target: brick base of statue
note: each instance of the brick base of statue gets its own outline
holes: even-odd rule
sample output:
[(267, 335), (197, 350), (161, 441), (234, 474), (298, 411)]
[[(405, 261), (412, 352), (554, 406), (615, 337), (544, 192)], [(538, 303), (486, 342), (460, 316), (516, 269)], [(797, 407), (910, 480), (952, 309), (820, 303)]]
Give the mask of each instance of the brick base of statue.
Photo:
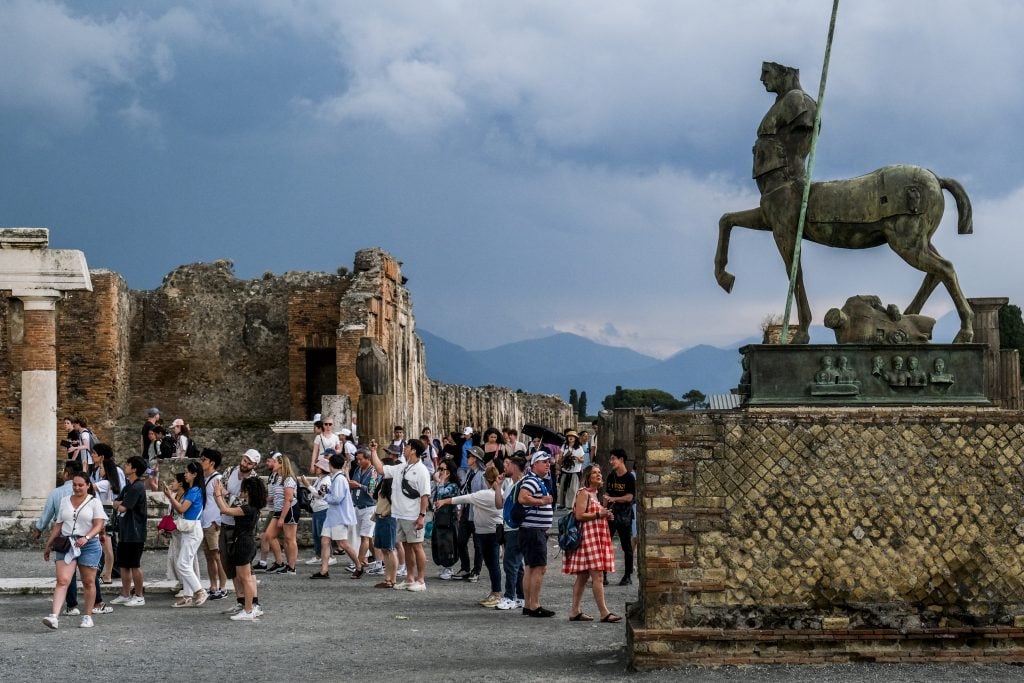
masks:
[(1024, 662), (1024, 515), (1019, 504), (1024, 447), (1024, 413), (993, 408), (944, 406), (911, 408), (785, 407), (712, 412), (651, 413), (636, 415), (639, 547), (639, 600), (629, 609), (628, 646), (632, 667), (642, 669), (691, 663), (716, 664), (949, 661)]

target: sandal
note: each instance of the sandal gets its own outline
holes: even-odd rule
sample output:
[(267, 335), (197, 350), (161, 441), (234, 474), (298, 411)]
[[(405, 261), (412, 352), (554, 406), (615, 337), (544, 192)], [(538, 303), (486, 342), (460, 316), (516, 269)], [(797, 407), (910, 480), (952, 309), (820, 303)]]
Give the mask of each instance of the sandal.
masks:
[(602, 617), (600, 621), (606, 623), (616, 623), (622, 620), (622, 617), (614, 613), (609, 612), (606, 616)]
[(193, 601), (191, 597), (186, 597), (178, 600), (174, 603), (172, 605), (173, 608), (181, 608), (192, 607)]
[(569, 617), (569, 621), (578, 622), (593, 621), (594, 619), (592, 616), (588, 615), (581, 611), (574, 616)]
[(394, 588), (395, 584), (393, 581), (389, 581), (385, 580), (374, 585), (374, 588), (386, 589), (389, 588)]

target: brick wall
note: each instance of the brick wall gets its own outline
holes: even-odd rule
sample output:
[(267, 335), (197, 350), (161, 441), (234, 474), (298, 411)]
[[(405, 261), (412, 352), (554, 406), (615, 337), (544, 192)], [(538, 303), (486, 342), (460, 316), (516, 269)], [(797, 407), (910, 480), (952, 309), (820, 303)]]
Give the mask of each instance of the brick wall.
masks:
[(782, 409), (723, 412), (662, 413), (637, 416), (638, 477), (640, 482), (640, 599), (629, 623), (634, 664), (641, 667), (685, 662), (730, 663), (769, 661), (944, 658), (962, 656), (1024, 661), (1024, 535), (1020, 474), (1024, 449), (1024, 414), (1014, 410), (950, 408), (942, 409)]
[[(171, 272), (156, 290), (132, 291), (118, 274), (92, 270), (93, 292), (71, 292), (56, 308), (56, 365), (58, 372), (58, 416), (83, 415), (99, 439), (112, 442), (119, 460), (136, 453), (138, 431), (150, 406), (160, 407), (165, 424), (180, 416), (191, 424), (196, 442), (233, 455), (268, 441), (268, 425), (277, 420), (306, 419), (306, 350), (335, 348), (337, 367), (336, 394), (346, 395), (356, 407), (361, 393), (354, 368), (361, 336), (371, 336), (386, 350), (391, 366), (392, 385), (386, 403), (387, 425), (432, 426), (437, 433), (466, 424), (504, 426), (530, 420), (564, 428), (573, 424), (569, 406), (557, 398), (517, 394), (502, 388), (447, 387), (428, 380), (423, 344), (416, 335), (411, 296), (403, 281), (399, 263), (384, 250), (373, 248), (357, 252), (351, 274), (292, 273), (249, 280), (237, 279), (229, 261), (185, 265)], [(17, 486), (20, 473), (20, 373), (26, 358), (40, 364), (46, 359), (38, 354), (53, 353), (53, 341), (37, 340), (29, 346), (20, 342), (37, 334), (35, 311), (26, 315), (19, 303), (0, 295), (0, 485)], [(54, 458), (62, 457), (54, 444)]]
[[(306, 373), (307, 349), (331, 349), (336, 347), (340, 300), (349, 283), (340, 279), (329, 287), (306, 288), (291, 292), (288, 297), (288, 373), (290, 404), (290, 419), (298, 420), (309, 419), (306, 409), (307, 379)], [(336, 386), (331, 393), (337, 393)]]
[(15, 335), (22, 334), (20, 301), (9, 299), (10, 292), (0, 292), (0, 481), (16, 485), (20, 483), (20, 446), (21, 432), (20, 428), (21, 412), (20, 406), (21, 366), (13, 352), (12, 339)]

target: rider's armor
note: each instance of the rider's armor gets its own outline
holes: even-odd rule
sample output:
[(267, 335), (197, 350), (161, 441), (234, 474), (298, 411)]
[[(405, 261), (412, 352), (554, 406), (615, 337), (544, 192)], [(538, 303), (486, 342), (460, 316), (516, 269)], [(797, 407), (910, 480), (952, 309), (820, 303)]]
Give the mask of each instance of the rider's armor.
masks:
[(788, 180), (802, 179), (805, 171), (804, 161), (809, 153), (816, 103), (805, 91), (794, 89), (779, 97), (763, 118), (757, 130), (757, 139), (753, 148), (753, 178), (757, 179), (767, 174), (781, 169)]

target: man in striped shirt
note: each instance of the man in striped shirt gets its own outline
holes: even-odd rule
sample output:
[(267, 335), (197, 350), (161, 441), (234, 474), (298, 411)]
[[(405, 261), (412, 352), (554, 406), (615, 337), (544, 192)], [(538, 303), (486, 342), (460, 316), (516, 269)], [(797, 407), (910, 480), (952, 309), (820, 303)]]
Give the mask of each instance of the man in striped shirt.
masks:
[(553, 497), (542, 480), (546, 479), (550, 471), (551, 454), (544, 450), (538, 450), (532, 455), (530, 472), (525, 476), (519, 490), (518, 502), (525, 507), (525, 517), (519, 528), (518, 540), (525, 567), (523, 586), (525, 597), (525, 604), (522, 611), (522, 615), (534, 617), (550, 617), (554, 615), (554, 611), (543, 608), (540, 604), (540, 594), (547, 563), (547, 532), (553, 521)]

